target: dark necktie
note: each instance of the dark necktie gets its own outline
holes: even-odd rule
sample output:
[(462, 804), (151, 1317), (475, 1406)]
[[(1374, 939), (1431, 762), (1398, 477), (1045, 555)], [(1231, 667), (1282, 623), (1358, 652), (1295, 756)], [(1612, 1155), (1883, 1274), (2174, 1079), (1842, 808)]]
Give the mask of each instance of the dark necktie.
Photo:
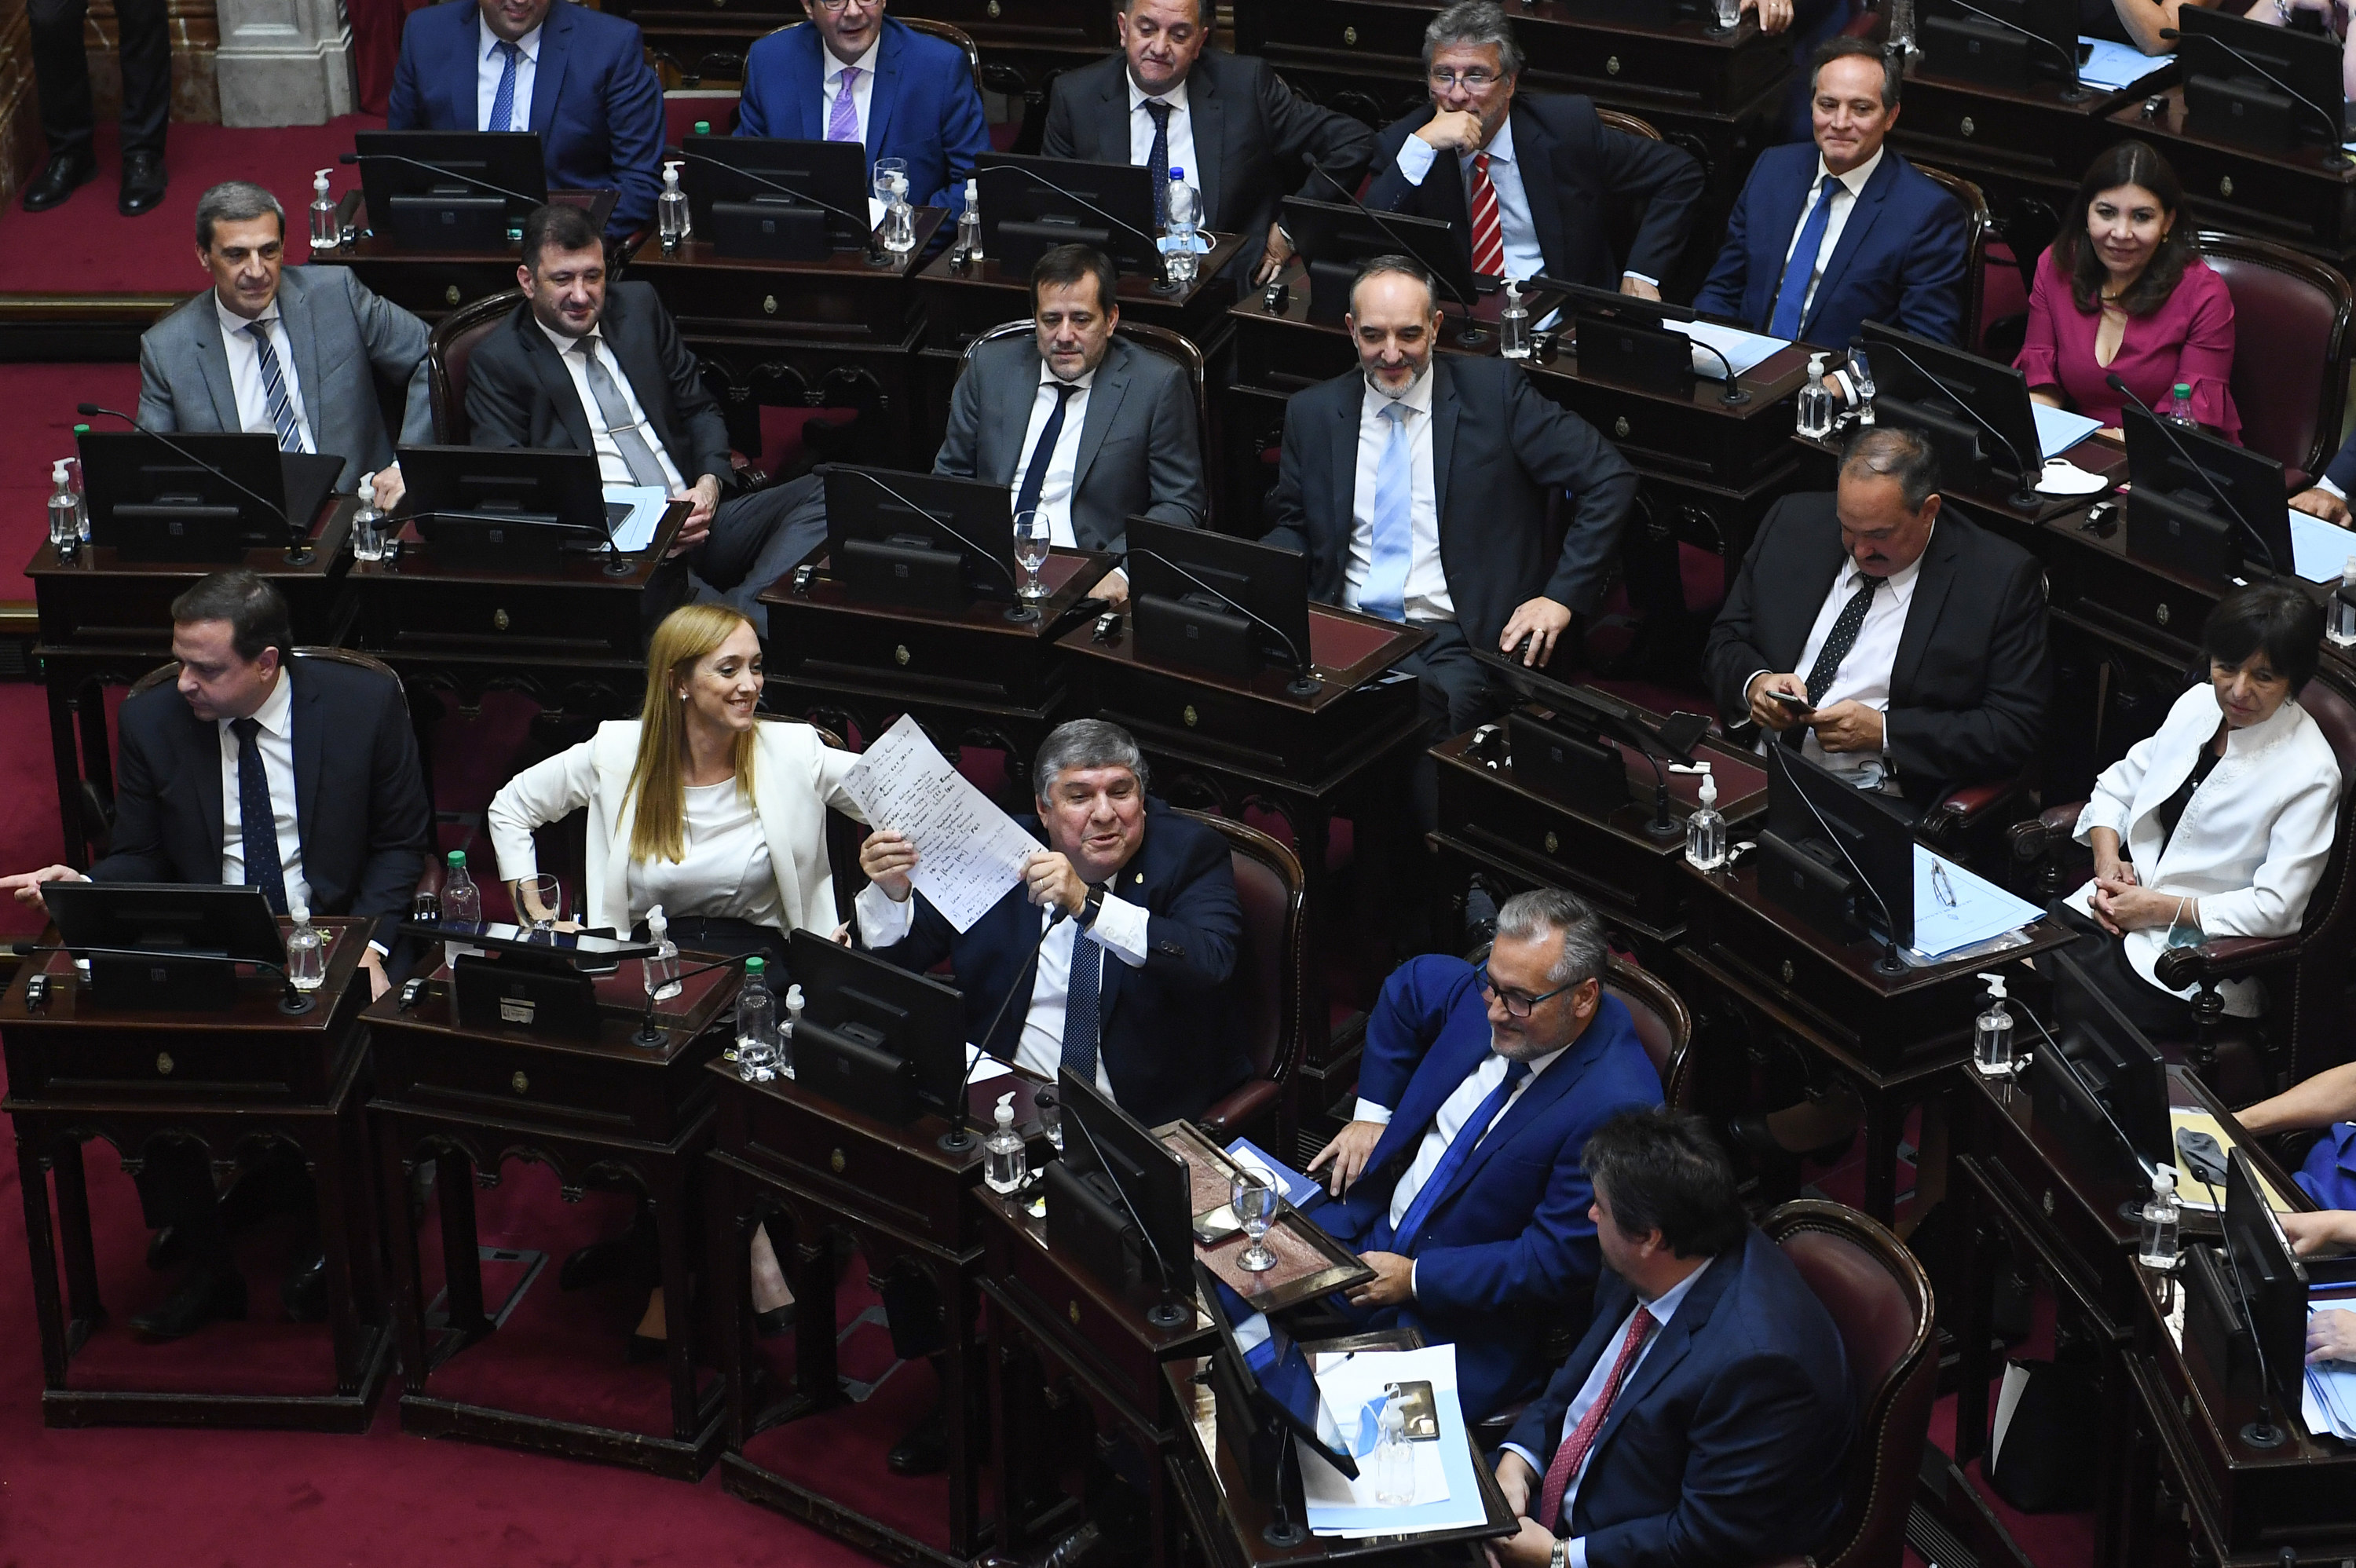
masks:
[(1044, 486), (1064, 425), (1070, 398), (1079, 389), (1076, 385), (1052, 379), (1049, 384), (1058, 398), (1043, 428), (1027, 465), (1014, 507), (1015, 517), (1037, 511)]
[(230, 728), (238, 741), (239, 797), (245, 884), (262, 889), (273, 913), (286, 914), (288, 906), (267, 773), (258, 745), (259, 720), (250, 717), (231, 720)]
[(1830, 208), (1839, 184), (1837, 177), (1828, 174), (1824, 176), (1816, 202), (1807, 215), (1786, 263), (1772, 311), (1768, 329), (1769, 335), (1796, 340), (1801, 335), (1809, 287), (1816, 275), (1819, 252), (1828, 229)]
[(591, 335), (578, 339), (574, 347), (584, 361), (586, 380), (601, 417), (635, 485), (668, 489), (668, 483), (656, 454), (641, 432), (616, 382), (595, 351), (598, 338)]
[(1608, 1381), (1574, 1431), (1563, 1439), (1546, 1472), (1541, 1489), (1538, 1521), (1559, 1537), (1568, 1533), (1563, 1517), (1563, 1502), (1570, 1482), (1584, 1461), (1639, 1353), (1657, 1324), (1645, 1307), (1639, 1306), (1633, 1313)]
[(1158, 100), (1147, 100), (1142, 106), (1153, 121), (1155, 129), (1148, 156), (1147, 166), (1153, 195), (1157, 225), (1166, 227), (1170, 161), (1168, 130), (1172, 106)]
[(1452, 1140), (1395, 1230), (1390, 1250), (1410, 1257), (1420, 1231), (1444, 1193), (1529, 1071), (1527, 1062), (1509, 1061), (1503, 1079), (1480, 1104)]
[(1092, 1086), (1096, 1082), (1099, 1051), (1102, 947), (1089, 933), (1076, 932), (1070, 966), (1060, 1064)]
[(1861, 574), (1856, 580), (1857, 586), (1851, 599), (1843, 608), (1807, 677), (1807, 699), (1812, 709), (1819, 704), (1835, 679), (1842, 663), (1858, 640), (1876, 591), (1885, 583), (1884, 578)]

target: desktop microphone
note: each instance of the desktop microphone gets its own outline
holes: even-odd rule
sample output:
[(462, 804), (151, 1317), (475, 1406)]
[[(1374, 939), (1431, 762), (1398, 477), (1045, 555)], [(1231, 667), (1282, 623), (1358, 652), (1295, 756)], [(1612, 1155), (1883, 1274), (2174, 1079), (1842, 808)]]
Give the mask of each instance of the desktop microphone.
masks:
[(891, 265), (891, 261), (883, 249), (877, 227), (862, 215), (850, 212), (828, 203), (809, 194), (736, 165), (682, 146), (680, 150), (681, 158), (723, 169), (734, 176), (848, 219), (867, 235), (866, 260), (870, 265)]
[(1881, 911), (1884, 925), (1883, 951), (1873, 965), (1875, 972), (1887, 977), (1905, 974), (1906, 966), (1900, 955), (1894, 918), (1883, 896), (1850, 854), (1793, 773), (1781, 735), (1770, 740), (1765, 748), (1782, 769), (1794, 795), (1804, 805), (1818, 826), (1825, 839), (1832, 845), (1850, 869), (1858, 885), (1869, 892)]
[(502, 196), (533, 208), (548, 205), (547, 196), (537, 197), (496, 185), (473, 176), (399, 154), (350, 152), (340, 155), (339, 163), (346, 165), (357, 165), (370, 160), (400, 162), (441, 176), (464, 183)]
[[(2012, 439), (2001, 432), (1962, 398), (1953, 398), (1954, 402), (2003, 445), (2016, 466), (2017, 489), (2007, 504), (2019, 510), (2035, 513), (2044, 503), (2034, 489), (2037, 476), (2041, 474), (2041, 465), (2029, 465)], [(1901, 345), (1893, 339), (1877, 339), (1867, 346), (1871, 352), (1895, 352), (1932, 387), (1944, 390), (1944, 384)]]
[[(2328, 128), (2329, 150), (2321, 160), (2327, 167), (2340, 169), (2348, 168), (2352, 161), (2339, 143), (2344, 132), (2342, 116), (2334, 114), (2288, 85), (2244, 51), (2215, 36), (2204, 32), (2192, 35), (2201, 41), (2220, 49), (2318, 115)], [(2160, 28), (2158, 36), (2166, 40), (2179, 40), (2185, 36), (2178, 28)]]
[[(667, 1032), (654, 1024), (655, 1007), (659, 997), (656, 992), (648, 992), (639, 1028), (630, 1037), (631, 1043), (642, 1049), (660, 1049), (667, 1038)], [(658, 987), (658, 991), (692, 977), (717, 970), (735, 967), (744, 963), (744, 955), (727, 959), (701, 965), (676, 973), (666, 986)], [(779, 998), (778, 1005), (783, 1006), (783, 998)]]
[(2292, 568), (2276, 560), (2272, 547), (2182, 443), (2171, 423), (2158, 416), (2115, 371), (2106, 376), (2106, 385), (2152, 419), (2176, 453), (2258, 546), (2263, 557), (2277, 574), (2288, 575)]
[(969, 549), (983, 557), (999, 569), (1015, 590), (1015, 600), (1002, 617), (1011, 623), (1026, 624), (1038, 620), (1039, 610), (1023, 601), (1020, 582), (1004, 561), (937, 514), (915, 503), (872, 473), (855, 466), (824, 464), (812, 470), (822, 477), (838, 472), (863, 478), (955, 538)]
[(309, 565), (315, 557), (305, 531), (297, 528), (279, 504), (273, 503), (218, 467), (198, 456), (161, 432), (139, 427), (134, 416), (89, 402), (77, 403), (77, 412), (86, 417), (105, 416), (121, 420), (134, 431), (154, 439), (179, 456), (222, 481), (277, 517), (286, 530), (288, 540), (284, 556), (287, 565)]
[[(1410, 244), (1379, 215), (1365, 205), (1331, 168), (1312, 163), (1311, 172), (1323, 176), (1343, 197), (1347, 203), (1374, 223), (1399, 246), (1402, 254), (1416, 255), (1416, 248)], [(1459, 347), (1474, 347), (1487, 342), (1487, 333), (1473, 317), (1473, 304), (1439, 270), (1427, 267), (1434, 280), (1446, 288), (1451, 297), (1464, 309), (1465, 315), (1457, 338)]]
[(1166, 255), (1161, 249), (1159, 240), (1072, 192), (1023, 164), (995, 164), (977, 171), (978, 176), (1001, 171), (1014, 172), (1063, 197), (1146, 242), (1149, 254), (1155, 256), (1158, 276), (1151, 287), (1156, 293), (1173, 294), (1182, 292), (1183, 286), (1170, 276)]
[(2072, 103), (2080, 102), (2089, 96), (2088, 91), (2079, 82), (2077, 72), (2078, 63), (2074, 51), (2065, 48), (2051, 39), (1964, 0), (1950, 0), (1957, 8), (2029, 39), (2062, 57), (2069, 72), (2068, 83), (2060, 94), (2062, 101)]
[(1213, 596), (1282, 641), (1295, 667), (1295, 677), (1286, 685), (1287, 695), (1302, 699), (1313, 699), (1322, 688), (1313, 675), (1310, 658), (1287, 633), (1254, 613), (1251, 609), (1163, 554), (1143, 547), (1133, 546), (1124, 554), (1124, 565), (1129, 557), (1142, 556), (1160, 562), (1198, 589)]
[(1021, 993), (1023, 977), (1029, 974), (1046, 939), (1070, 914), (1059, 904), (1018, 968), (1006, 995), (976, 1045), (976, 1054), (967, 1065), (954, 1097), (950, 1128), (937, 1140), (937, 1147), (948, 1154), (969, 1153), (978, 1142), (968, 1125), (969, 1109), (968, 1090), (974, 1070), (989, 1053), (988, 1044), (1007, 1014), (1014, 997)]
[(65, 953), (82, 959), (92, 955), (153, 961), (160, 959), (230, 965), (248, 964), (258, 971), (277, 975), (283, 985), (278, 1011), (290, 1017), (309, 1013), (316, 1004), (312, 997), (295, 987), (284, 965), (229, 954), (181, 948), (163, 949), (122, 948), (77, 944), (16, 943), (7, 945), (11, 956), (27, 957), (50, 953)]

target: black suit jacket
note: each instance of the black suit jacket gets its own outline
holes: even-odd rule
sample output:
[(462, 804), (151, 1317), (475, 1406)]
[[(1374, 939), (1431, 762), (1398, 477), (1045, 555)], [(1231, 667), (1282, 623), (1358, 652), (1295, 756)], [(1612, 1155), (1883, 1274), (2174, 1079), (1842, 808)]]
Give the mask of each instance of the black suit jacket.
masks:
[[(2042, 570), (2029, 554), (1944, 507), (1925, 553), (1893, 666), (1885, 741), (1906, 798), (1926, 807), (1954, 785), (1997, 782), (2019, 773), (2041, 742), (2050, 691)], [(1835, 494), (1815, 493), (1783, 496), (1763, 518), (1705, 646), (1705, 672), (1712, 696), (1730, 719), (1747, 714), (1746, 682), (1759, 671), (1793, 672), (1844, 559)]]
[[(1665, 143), (1603, 127), (1590, 99), (1580, 95), (1517, 94), (1509, 112), (1515, 155), (1549, 277), (1613, 290), (1624, 270), (1665, 281), (1686, 245), (1690, 210), (1705, 187), (1705, 174), (1693, 156)], [(1440, 154), (1420, 187), (1408, 183), (1395, 161), (1404, 141), (1434, 116), (1430, 105), (1383, 130), (1376, 142), (1375, 178), (1365, 197), (1367, 207), (1450, 221), (1470, 264), (1471, 224), (1463, 178), (1454, 153)], [(1614, 261), (1607, 230), (1610, 205), (1615, 198), (1644, 202), (1644, 217), (1625, 261)]]
[[(1493, 648), (1515, 607), (1541, 593), (1581, 614), (1592, 614), (1600, 601), (1639, 481), (1634, 471), (1584, 420), (1547, 400), (1516, 366), (1500, 359), (1434, 355), (1433, 462), (1440, 553), (1458, 622), (1475, 648)], [(1339, 602), (1354, 526), (1358, 434), (1365, 379), (1355, 370), (1296, 394), (1287, 408), (1276, 500), (1276, 526), (1266, 540), (1306, 553), (1312, 597), (1328, 603)], [(1558, 487), (1575, 495), (1575, 508), (1556, 560), (1546, 560), (1547, 495)]]
[[(1148, 797), (1145, 835), (1135, 855), (1107, 885), (1108, 892), (1149, 910), (1148, 962), (1140, 969), (1107, 954), (1099, 986), (1101, 1059), (1117, 1104), (1149, 1126), (1177, 1119), (1194, 1119), (1243, 1081), (1251, 1070), (1237, 1021), (1236, 956), (1244, 933), (1228, 847), (1218, 832), (1170, 812), (1160, 799)], [(877, 952), (896, 965), (921, 974), (948, 957), (966, 1000), (968, 1037), (1005, 1060), (1014, 1059), (1031, 997), (1030, 957), (1041, 939), (1041, 914), (1019, 883), (962, 935), (919, 893), (908, 937)], [(1018, 980), (1023, 991), (990, 1040), (980, 1039)], [(1035, 816), (1016, 819), (1044, 840)]]
[[(325, 660), (290, 660), (284, 677), (293, 679), (292, 727), (298, 831), (314, 914), (380, 918), (379, 940), (410, 908), (431, 838), (432, 819), (410, 718), (399, 686), (378, 673)], [(174, 684), (162, 684), (127, 700), (120, 709), (116, 816), (111, 852), (89, 873), (96, 880), (220, 884), (225, 832), (221, 742), (218, 724), (196, 718)]]
[[(675, 465), (689, 486), (708, 474), (726, 490), (732, 484), (728, 435), (718, 406), (701, 384), (696, 357), (681, 343), (671, 317), (650, 285), (641, 283), (610, 283), (598, 327)], [(581, 398), (555, 347), (526, 303), (474, 349), (467, 365), (466, 400), (474, 446), (594, 452), (594, 438)]]
[[(1203, 193), (1207, 228), (1246, 237), (1237, 267), (1255, 268), (1288, 185), (1301, 171), (1328, 168), (1344, 189), (1355, 193), (1374, 153), (1375, 133), (1347, 115), (1316, 106), (1300, 96), (1261, 59), (1205, 48), (1186, 77), (1187, 103), (1199, 169), (1189, 170), (1190, 181)], [(1055, 80), (1041, 149), (1048, 156), (1128, 165), (1132, 160), (1127, 58), (1118, 53), (1094, 64), (1065, 73)], [(1341, 200), (1325, 176), (1310, 171), (1295, 194), (1329, 200)]]

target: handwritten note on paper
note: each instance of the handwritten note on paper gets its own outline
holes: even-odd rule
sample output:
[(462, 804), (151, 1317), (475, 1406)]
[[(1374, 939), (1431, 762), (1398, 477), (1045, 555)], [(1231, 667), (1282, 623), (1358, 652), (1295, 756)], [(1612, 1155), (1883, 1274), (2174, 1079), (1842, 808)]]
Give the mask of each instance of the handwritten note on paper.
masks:
[(843, 782), (873, 826), (901, 833), (916, 846), (918, 859), (910, 880), (958, 933), (965, 932), (1020, 880), (1024, 861), (1042, 846), (954, 768), (911, 717), (905, 714), (865, 752)]

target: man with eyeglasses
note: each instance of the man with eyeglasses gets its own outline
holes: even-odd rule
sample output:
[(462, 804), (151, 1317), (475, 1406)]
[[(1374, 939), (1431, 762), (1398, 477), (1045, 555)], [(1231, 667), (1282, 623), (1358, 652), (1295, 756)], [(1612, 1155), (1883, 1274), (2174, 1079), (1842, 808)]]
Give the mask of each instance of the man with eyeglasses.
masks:
[[(1705, 187), (1704, 172), (1691, 155), (1661, 141), (1605, 128), (1588, 97), (1515, 94), (1524, 56), (1503, 8), (1493, 0), (1462, 0), (1440, 13), (1427, 27), (1422, 48), (1432, 106), (1390, 125), (1377, 139), (1375, 179), (1365, 198), (1370, 208), (1446, 220), (1463, 242), (1472, 272), (1486, 279), (1524, 280), (1536, 274), (1658, 300), (1660, 281), (1676, 265), (1686, 244), (1690, 210)], [(1614, 201), (1643, 202), (1644, 214), (1624, 264), (1612, 256), (1605, 215)]]
[(1556, 1326), (1583, 1327), (1601, 1262), (1582, 1149), (1588, 1135), (1617, 1113), (1661, 1104), (1661, 1085), (1624, 1004), (1601, 988), (1608, 955), (1601, 921), (1576, 896), (1551, 888), (1516, 894), (1498, 911), (1496, 938), (1483, 966), (1441, 955), (1414, 958), (1391, 975), (1367, 1023), (1355, 1117), (1311, 1162), (1310, 1172), (1325, 1171), (1329, 1196), (1310, 1210), (1315, 1221), (1376, 1271), (1375, 1278), (1333, 1305), (1365, 1328), (1417, 1326), (1430, 1342), (1455, 1342), (1463, 1416), (1474, 1423), (1536, 1390), (1545, 1373), (1544, 1339)]

